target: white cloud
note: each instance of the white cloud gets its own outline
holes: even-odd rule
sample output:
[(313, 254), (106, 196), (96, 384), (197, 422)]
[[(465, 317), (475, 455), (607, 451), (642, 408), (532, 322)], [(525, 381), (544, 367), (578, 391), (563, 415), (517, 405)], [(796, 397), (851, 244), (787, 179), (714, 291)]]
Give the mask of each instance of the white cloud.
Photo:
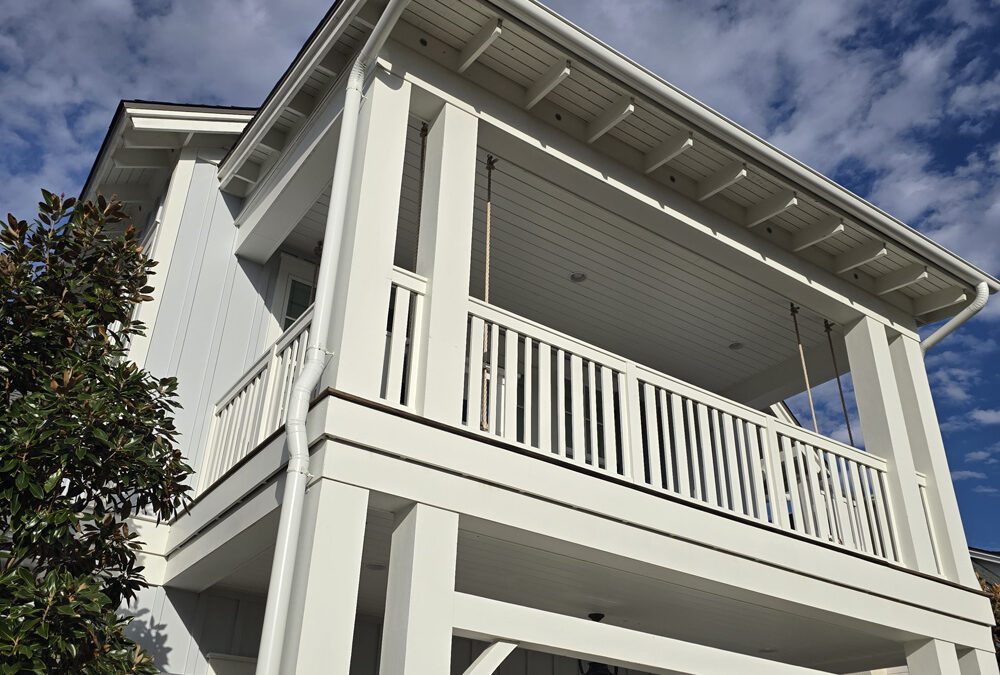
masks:
[(992, 453), (987, 450), (980, 450), (966, 453), (964, 457), (966, 462), (980, 462), (985, 461), (991, 457)]
[(982, 425), (995, 425), (1000, 424), (1000, 409), (978, 409), (978, 408), (969, 412), (969, 417), (975, 422)]
[(951, 472), (952, 481), (958, 481), (970, 479), (983, 479), (988, 478), (986, 474), (978, 471), (960, 470), (956, 470)]
[(984, 485), (977, 485), (972, 488), (972, 492), (976, 493), (993, 495), (1000, 494), (1000, 490), (996, 488)]
[[(328, 0), (284, 0), (279, 4), (260, 0), (180, 0), (159, 4), (119, 0), (0, 2), (0, 99), (5, 103), (0, 125), (0, 208), (30, 218), (41, 187), (75, 194), (89, 169), (119, 99), (126, 98), (234, 105), (259, 105), (329, 6)], [(45, 17), (73, 17), (69, 20), (49, 20)]]

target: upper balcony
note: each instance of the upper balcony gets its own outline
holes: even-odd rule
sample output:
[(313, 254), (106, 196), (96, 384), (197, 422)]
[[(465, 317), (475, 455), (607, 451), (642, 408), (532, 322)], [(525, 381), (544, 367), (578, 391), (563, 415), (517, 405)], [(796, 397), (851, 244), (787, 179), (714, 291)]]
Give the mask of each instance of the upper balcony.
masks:
[[(951, 312), (972, 293), (962, 265), (940, 264), (873, 225), (875, 211), (813, 179), (801, 166), (784, 175), (766, 162), (769, 150), (746, 152), (749, 135), (739, 129), (728, 139), (643, 95), (619, 91), (638, 82), (617, 81), (587, 64), (541, 69), (553, 56), (515, 22), (497, 20), (492, 31), (463, 28), (448, 33), (422, 15), (434, 1), (408, 7), (366, 85), (330, 322), (329, 362), (317, 397), (333, 394), (467, 439), (499, 447), (602, 480), (863, 558), (971, 585), (961, 531), (916, 331), (919, 324)], [(343, 101), (343, 66), (358, 36), (347, 30), (327, 54), (308, 52), (278, 98), (219, 168), (224, 189), (245, 198), (237, 218), (237, 255), (277, 274), (268, 289), (275, 343), (208, 411), (198, 490), (202, 496), (281, 433), (291, 383), (301, 364), (312, 318), (306, 308), (323, 239)], [(769, 406), (849, 371), (860, 417), (856, 448), (773, 416)], [(349, 28), (372, 22), (346, 17)], [(512, 60), (503, 49), (532, 55)]]
[[(427, 123), (414, 114), (393, 116), (407, 131), (401, 140), (398, 195), (390, 178), (377, 189), (379, 218), (392, 208), (392, 223), (352, 240), (354, 260), (343, 259), (364, 300), (342, 297), (337, 320), (342, 351), (357, 350), (347, 369), (335, 365), (324, 386), (445, 425), (456, 432), (580, 472), (868, 558), (939, 574), (942, 568), (927, 477), (904, 461), (902, 477), (878, 417), (862, 413), (865, 429), (888, 453), (861, 450), (774, 416), (767, 406), (804, 389), (800, 345), (815, 385), (852, 366), (867, 368), (881, 358), (890, 341), (883, 324), (862, 315), (845, 328), (796, 301), (824, 278), (770, 284), (745, 262), (734, 264), (701, 247), (680, 243), (685, 225), (653, 220), (657, 214), (563, 166), (542, 162), (523, 147), (482, 140), (464, 159), (470, 175), (457, 178), (456, 189), (468, 184), (466, 233), (448, 229), (463, 205), (443, 182), (464, 158), (444, 155), (446, 127), (472, 121), (448, 122), (449, 109)], [(291, 325), (213, 407), (197, 491), (202, 495), (282, 429), (291, 383), (300, 368), (311, 323), (311, 308), (296, 318), (291, 296), (272, 303), (278, 321)], [(298, 258), (298, 285), (308, 288), (324, 222), (329, 193), (324, 191), (301, 217), (275, 254)], [(867, 400), (884, 407), (886, 381), (854, 378)], [(920, 546), (912, 541), (915, 515), (932, 567), (917, 565)], [(377, 81), (374, 85), (390, 100), (400, 92)], [(292, 282), (278, 280), (279, 293), (291, 293)], [(902, 334), (898, 346), (917, 342)], [(371, 255), (371, 264), (360, 264), (359, 255)], [(704, 221), (718, 220), (703, 209)]]

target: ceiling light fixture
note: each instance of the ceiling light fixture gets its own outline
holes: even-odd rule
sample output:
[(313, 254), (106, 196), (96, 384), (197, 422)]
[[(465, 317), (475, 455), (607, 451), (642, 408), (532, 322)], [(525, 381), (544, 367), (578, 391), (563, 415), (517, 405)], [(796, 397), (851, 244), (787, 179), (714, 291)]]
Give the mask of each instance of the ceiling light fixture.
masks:
[(744, 346), (745, 345), (741, 342), (736, 341), (729, 344), (728, 348), (731, 350), (736, 351), (742, 350)]
[(569, 276), (570, 280), (575, 283), (581, 283), (587, 279), (587, 275), (583, 272), (578, 271), (576, 272), (572, 272)]

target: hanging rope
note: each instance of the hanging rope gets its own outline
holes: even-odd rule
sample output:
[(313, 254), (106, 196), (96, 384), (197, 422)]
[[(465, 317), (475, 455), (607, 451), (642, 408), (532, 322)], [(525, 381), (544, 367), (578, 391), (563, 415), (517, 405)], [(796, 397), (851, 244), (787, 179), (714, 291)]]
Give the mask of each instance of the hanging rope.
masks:
[(799, 309), (794, 303), (790, 303), (790, 310), (793, 320), (794, 328), (803, 374), (814, 430), (817, 434), (819, 433), (817, 420), (805, 356), (797, 317)]
[[(496, 163), (496, 158), (492, 155), (488, 155), (486, 159), (487, 189), (485, 211), (485, 248), (484, 271), (484, 302), (489, 303), (490, 297), (491, 255), (492, 185), (492, 176)], [(480, 426), (483, 431), (489, 431), (490, 425), (489, 415), (490, 405), (489, 397), (490, 369), (486, 357), (489, 347), (489, 330), (484, 330), (482, 348), (484, 357), (483, 361)]]
[(843, 388), (832, 337), (832, 331), (833, 323), (824, 319), (824, 327), (827, 335), (831, 358), (836, 377), (840, 400), (850, 443), (854, 447), (854, 440), (850, 418)]
[(414, 270), (416, 270), (420, 236), (420, 223), (422, 215), (422, 202), (424, 186), (426, 158), (427, 139), (429, 128), (427, 123), (422, 123), (420, 131), (420, 156), (418, 185), (417, 204), (417, 215), (416, 230), (414, 242)]

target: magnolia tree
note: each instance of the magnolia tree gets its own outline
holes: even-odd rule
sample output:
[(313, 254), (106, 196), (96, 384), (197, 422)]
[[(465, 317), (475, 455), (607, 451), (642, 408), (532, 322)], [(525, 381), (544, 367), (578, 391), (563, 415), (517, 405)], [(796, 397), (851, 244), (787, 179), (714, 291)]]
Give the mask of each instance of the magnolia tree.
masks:
[(9, 216), (0, 233), (0, 565), (0, 673), (156, 673), (150, 658), (124, 635), (128, 621), (116, 611), (146, 584), (136, 557), (141, 544), (126, 522), (140, 512), (161, 520), (171, 517), (185, 502), (189, 470), (176, 447), (172, 413), (175, 407), (175, 379), (156, 379), (127, 360), (127, 343), (144, 329), (133, 317), (134, 306), (149, 299), (147, 280), (155, 263), (144, 256), (132, 227), (121, 228), (126, 216), (119, 201), (79, 204), (44, 191), (37, 218), (31, 223)]

